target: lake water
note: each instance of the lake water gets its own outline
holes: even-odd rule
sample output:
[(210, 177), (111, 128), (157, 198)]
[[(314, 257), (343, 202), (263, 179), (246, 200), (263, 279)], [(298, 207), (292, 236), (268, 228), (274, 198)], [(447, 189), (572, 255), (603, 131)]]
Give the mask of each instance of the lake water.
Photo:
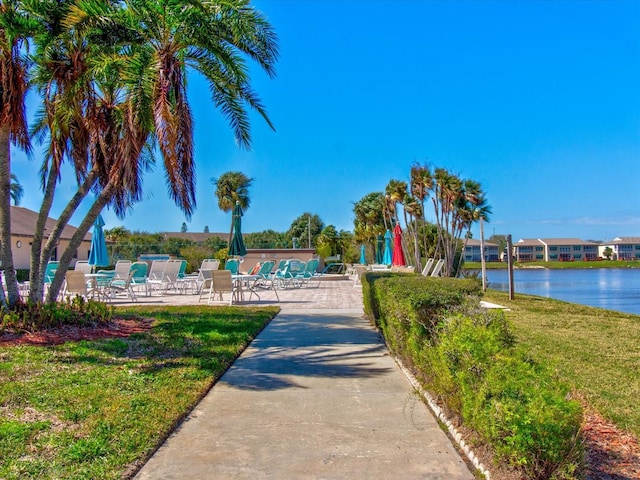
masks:
[[(640, 269), (617, 268), (595, 268), (591, 269), (514, 269), (514, 289), (516, 294), (521, 293), (534, 295), (602, 308), (636, 314), (640, 314)], [(508, 270), (487, 270), (488, 288), (508, 292)]]

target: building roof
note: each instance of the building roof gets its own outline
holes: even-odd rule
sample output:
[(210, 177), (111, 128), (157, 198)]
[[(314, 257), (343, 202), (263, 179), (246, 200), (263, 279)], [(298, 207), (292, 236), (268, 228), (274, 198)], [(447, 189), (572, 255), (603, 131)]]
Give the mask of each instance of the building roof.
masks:
[[(467, 247), (468, 246), (472, 246), (470, 247), (478, 246), (478, 248), (481, 244), (481, 241), (478, 239), (471, 238), (466, 240)], [(498, 247), (498, 244), (491, 242), (485, 241), (484, 243), (485, 247)]]
[[(224, 233), (216, 232), (207, 233), (201, 232), (162, 232), (161, 234), (165, 236), (165, 238), (178, 238), (192, 241), (198, 243), (204, 242), (209, 239), (218, 237), (223, 240), (227, 241), (229, 237), (229, 232)], [(243, 238), (245, 235), (243, 233)]]
[(586, 241), (576, 238), (545, 238), (543, 239), (538, 239), (542, 242), (547, 245), (598, 245), (597, 243), (590, 241)]
[[(35, 232), (38, 217), (38, 213), (23, 207), (11, 206), (11, 232), (13, 236), (32, 238)], [(73, 235), (78, 229), (74, 226), (67, 224), (62, 231), (60, 238), (66, 240), (70, 240)], [(48, 233), (54, 229), (57, 220), (48, 217), (46, 222), (44, 235), (48, 238)], [(91, 241), (91, 233), (85, 235), (84, 240)]]
[(640, 237), (616, 237), (610, 242), (606, 242), (609, 244), (640, 244)]
[(542, 245), (542, 242), (538, 239), (521, 239), (513, 245), (514, 247), (527, 246), (538, 246)]
[(540, 239), (520, 239), (514, 246), (518, 247), (521, 246), (528, 246), (551, 245), (598, 245), (598, 243), (590, 241), (586, 241), (576, 238), (544, 238)]

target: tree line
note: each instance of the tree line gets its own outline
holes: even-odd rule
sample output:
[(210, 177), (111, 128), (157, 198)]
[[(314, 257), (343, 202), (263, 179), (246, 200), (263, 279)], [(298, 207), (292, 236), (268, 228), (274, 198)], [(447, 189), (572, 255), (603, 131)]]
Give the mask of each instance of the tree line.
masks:
[[(480, 221), (488, 221), (491, 210), (484, 191), (477, 181), (462, 178), (444, 168), (434, 168), (416, 163), (410, 168), (409, 181), (392, 179), (388, 183), (384, 192), (371, 192), (354, 204), (354, 234), (356, 241), (369, 245), (372, 258), (377, 235), (384, 235), (387, 230), (391, 231), (398, 223), (403, 227), (402, 246), (405, 257), (416, 266), (417, 271), (422, 270), (422, 259), (428, 257), (444, 258), (445, 262), (443, 271), (446, 276), (457, 276), (461, 263), (461, 253), (464, 247), (463, 237), (469, 238), (472, 225)], [(427, 221), (427, 209), (433, 212), (433, 222)], [(431, 203), (432, 209), (428, 208)]]

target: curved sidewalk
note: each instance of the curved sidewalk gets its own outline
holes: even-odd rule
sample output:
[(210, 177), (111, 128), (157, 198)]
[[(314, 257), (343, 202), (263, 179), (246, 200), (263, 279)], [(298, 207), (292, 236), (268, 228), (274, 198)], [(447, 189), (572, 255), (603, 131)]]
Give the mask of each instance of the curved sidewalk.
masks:
[(426, 406), (416, 394), (388, 352), (377, 332), (363, 317), (361, 291), (347, 281), (321, 283), (320, 287), (281, 292), (281, 311), (257, 337), (187, 418), (137, 474), (136, 479), (390, 479), (394, 478), (469, 479), (474, 478)]

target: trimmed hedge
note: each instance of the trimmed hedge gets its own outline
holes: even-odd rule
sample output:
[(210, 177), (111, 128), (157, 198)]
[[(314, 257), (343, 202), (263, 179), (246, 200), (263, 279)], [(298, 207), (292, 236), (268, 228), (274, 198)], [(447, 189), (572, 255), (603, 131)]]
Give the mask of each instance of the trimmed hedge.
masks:
[(368, 273), (362, 277), (365, 311), (381, 330), (389, 347), (404, 363), (412, 368), (425, 388), (442, 400), (448, 410), (459, 416), (463, 423), (477, 433), (479, 441), (491, 445), (498, 461), (518, 470), (524, 479), (567, 479), (579, 476), (582, 465), (582, 453), (580, 437), (582, 410), (578, 402), (568, 399), (569, 388), (557, 380), (549, 369), (539, 364), (517, 346), (508, 322), (501, 312), (488, 312), (478, 307), (477, 296), (482, 293), (478, 280), (425, 277), (414, 275)]

